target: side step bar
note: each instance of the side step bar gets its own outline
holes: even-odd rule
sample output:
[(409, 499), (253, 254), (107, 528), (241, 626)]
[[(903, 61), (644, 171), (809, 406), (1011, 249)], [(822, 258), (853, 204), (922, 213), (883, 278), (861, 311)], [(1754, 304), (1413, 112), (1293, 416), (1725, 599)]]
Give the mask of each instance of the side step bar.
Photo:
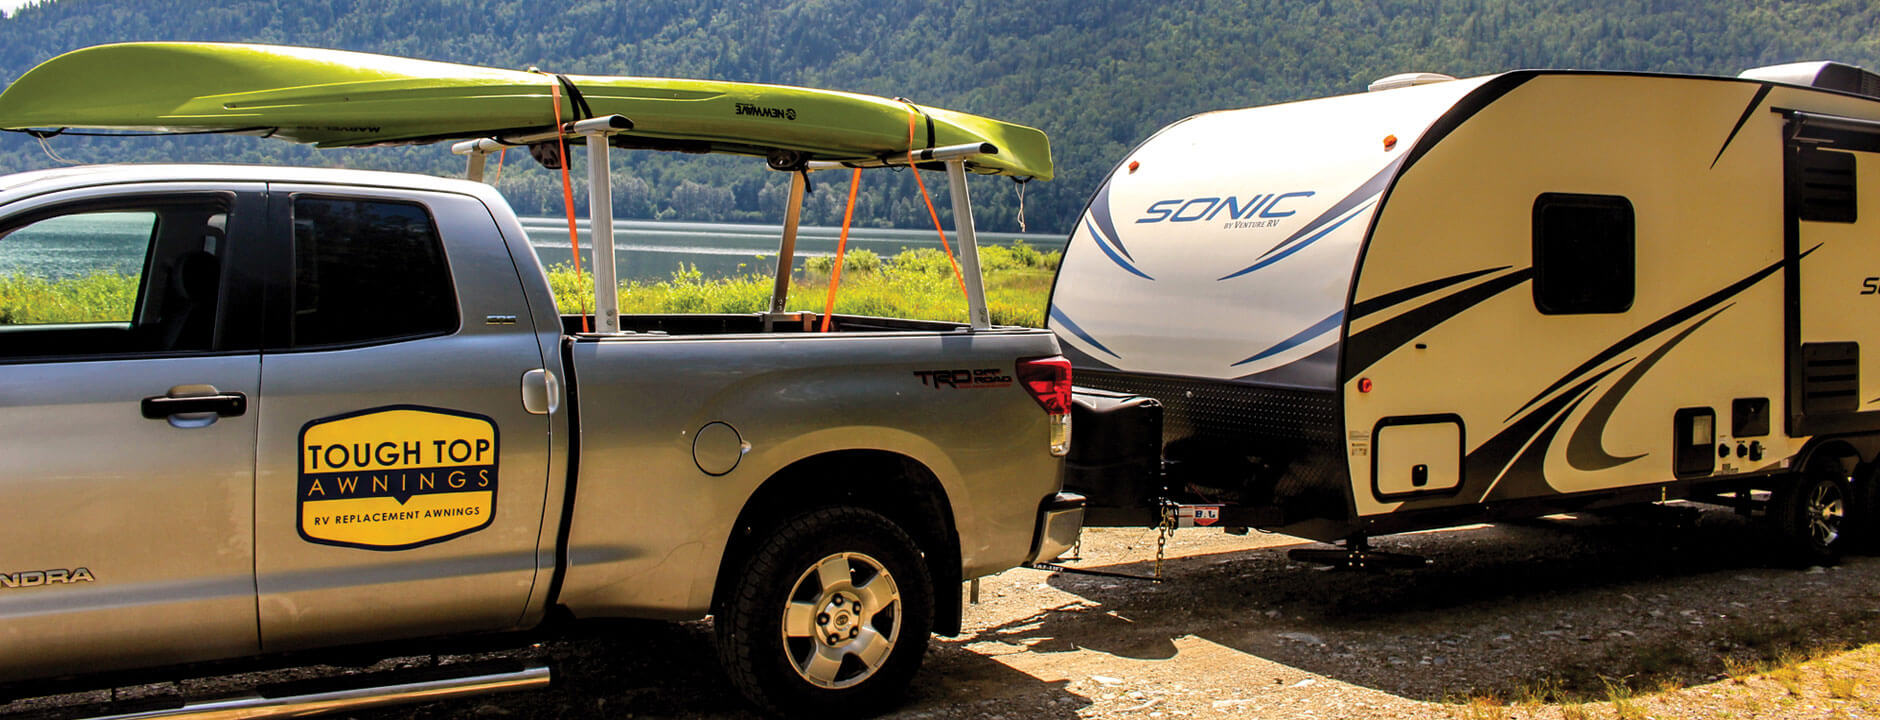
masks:
[(433, 701), (481, 694), (543, 688), (551, 682), (551, 672), (547, 666), (535, 665), (516, 670), (288, 695), (273, 695), (264, 690), (240, 696), (186, 703), (181, 707), (98, 717), (93, 720), (136, 720), (186, 718), (201, 720), (250, 720), (262, 718), (299, 717), (408, 703)]

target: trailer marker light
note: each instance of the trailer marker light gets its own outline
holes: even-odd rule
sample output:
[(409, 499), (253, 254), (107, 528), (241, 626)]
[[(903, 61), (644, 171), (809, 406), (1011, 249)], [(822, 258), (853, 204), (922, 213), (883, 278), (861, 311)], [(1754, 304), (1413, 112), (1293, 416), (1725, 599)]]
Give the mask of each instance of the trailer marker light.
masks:
[(1128, 166), (1128, 172), (1133, 174), (1140, 167), (1140, 162), (1132, 160)]
[(1397, 143), (1397, 138), (1393, 133), (1384, 137), (1383, 142), (1383, 146), (1386, 151), (1392, 150)]
[(1367, 378), (1360, 378), (1357, 385), (1358, 389), (1360, 393), (1370, 393), (1373, 387), (1373, 383), (1371, 379)]

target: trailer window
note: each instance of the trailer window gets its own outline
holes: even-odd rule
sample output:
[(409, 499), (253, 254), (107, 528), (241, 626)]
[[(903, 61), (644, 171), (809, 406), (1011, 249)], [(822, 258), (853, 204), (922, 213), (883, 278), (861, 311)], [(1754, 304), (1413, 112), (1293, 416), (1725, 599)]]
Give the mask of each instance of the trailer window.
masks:
[(302, 196), (294, 199), (295, 276), (293, 306), (293, 347), (356, 345), (446, 334), (458, 329), (456, 298), (439, 237), (428, 211), (419, 204)]
[(1539, 195), (1533, 209), (1534, 302), (1542, 314), (1587, 314), (1624, 312), (1631, 307), (1635, 293), (1635, 232), (1633, 208), (1627, 199), (1619, 196), (1551, 193)]

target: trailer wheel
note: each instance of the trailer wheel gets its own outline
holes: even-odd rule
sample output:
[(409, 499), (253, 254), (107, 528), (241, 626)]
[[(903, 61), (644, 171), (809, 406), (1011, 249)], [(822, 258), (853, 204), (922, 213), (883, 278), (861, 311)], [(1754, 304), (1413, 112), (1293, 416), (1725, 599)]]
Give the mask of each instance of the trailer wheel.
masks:
[(1787, 542), (1793, 559), (1810, 564), (1824, 564), (1836, 561), (1847, 544), (1852, 497), (1850, 475), (1837, 459), (1828, 459), (1814, 463), (1791, 484), (1775, 492), (1769, 505), (1768, 518), (1776, 530)]
[(719, 654), (729, 676), (747, 698), (767, 712), (787, 716), (851, 716), (876, 713), (899, 701), (924, 657), (933, 620), (933, 585), (919, 550), (910, 535), (885, 516), (862, 508), (838, 507), (810, 511), (787, 520), (759, 542), (746, 561), (736, 587), (715, 618)]

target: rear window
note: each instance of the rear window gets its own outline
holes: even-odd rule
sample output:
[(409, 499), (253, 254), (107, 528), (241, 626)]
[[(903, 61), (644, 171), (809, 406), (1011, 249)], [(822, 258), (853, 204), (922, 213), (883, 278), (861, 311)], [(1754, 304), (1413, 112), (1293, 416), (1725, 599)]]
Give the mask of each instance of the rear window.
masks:
[(301, 347), (368, 344), (452, 333), (458, 328), (459, 317), (449, 269), (435, 225), (425, 207), (414, 203), (303, 196), (294, 200), (295, 274), (292, 346)]

